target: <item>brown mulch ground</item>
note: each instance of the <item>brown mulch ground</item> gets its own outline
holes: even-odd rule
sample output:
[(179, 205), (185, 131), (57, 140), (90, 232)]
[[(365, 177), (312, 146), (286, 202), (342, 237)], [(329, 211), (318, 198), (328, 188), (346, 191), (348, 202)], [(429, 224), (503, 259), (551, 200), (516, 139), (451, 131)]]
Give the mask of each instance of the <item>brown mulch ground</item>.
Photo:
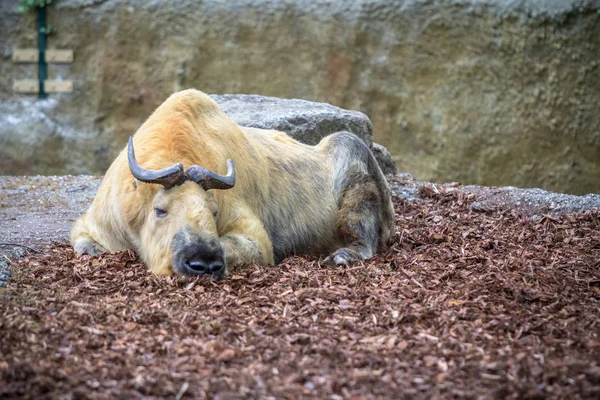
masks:
[(0, 293), (0, 398), (268, 398), (422, 398), (596, 398), (600, 397), (600, 213), (592, 212), (531, 220), (512, 211), (469, 211), (470, 199), (450, 188), (439, 193), (426, 187), (421, 190), (422, 202), (409, 202), (395, 198), (398, 226), (396, 242), (388, 252), (358, 266), (333, 268), (320, 265), (319, 260), (294, 257), (274, 268), (244, 267), (225, 282), (213, 283), (206, 279), (152, 277), (131, 251), (94, 258), (75, 256), (70, 248), (59, 244), (46, 250), (49, 255), (37, 255), (15, 261), (10, 285)]

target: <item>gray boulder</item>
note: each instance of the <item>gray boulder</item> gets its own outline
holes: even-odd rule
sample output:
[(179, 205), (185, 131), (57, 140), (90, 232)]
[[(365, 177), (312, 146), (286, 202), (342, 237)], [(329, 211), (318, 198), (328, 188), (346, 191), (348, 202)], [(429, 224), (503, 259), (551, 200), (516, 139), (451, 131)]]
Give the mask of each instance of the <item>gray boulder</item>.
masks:
[(341, 131), (348, 131), (353, 133), (363, 140), (372, 150), (380, 167), (386, 175), (396, 173), (396, 166), (389, 151), (384, 147), (372, 141), (372, 123), (363, 112), (346, 110), (326, 103), (311, 102), (299, 99), (285, 99), (255, 95), (211, 95), (223, 111), (238, 124), (242, 126), (283, 131), (298, 141), (308, 144), (315, 145), (324, 137), (330, 134)]
[(242, 126), (283, 131), (295, 139), (306, 144), (315, 145), (324, 137), (332, 133), (343, 131), (352, 132), (360, 138), (370, 147), (372, 146), (372, 123), (364, 113), (357, 111), (350, 111), (325, 103), (314, 102), (298, 99), (286, 99), (253, 95), (227, 95), (211, 95), (223, 111), (227, 114), (238, 124)]

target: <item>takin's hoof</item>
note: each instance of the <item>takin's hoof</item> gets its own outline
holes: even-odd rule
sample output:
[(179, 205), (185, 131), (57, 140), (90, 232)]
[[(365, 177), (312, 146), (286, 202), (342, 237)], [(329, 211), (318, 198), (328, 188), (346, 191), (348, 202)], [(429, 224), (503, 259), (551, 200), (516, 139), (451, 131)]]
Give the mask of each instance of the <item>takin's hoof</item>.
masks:
[(91, 256), (97, 256), (108, 251), (96, 243), (88, 241), (84, 241), (82, 242), (78, 242), (74, 247), (75, 252), (79, 254), (87, 254)]
[(349, 265), (355, 261), (364, 260), (360, 253), (352, 249), (348, 248), (340, 248), (332, 253), (327, 257), (325, 258), (324, 263), (327, 265), (335, 266), (336, 265)]

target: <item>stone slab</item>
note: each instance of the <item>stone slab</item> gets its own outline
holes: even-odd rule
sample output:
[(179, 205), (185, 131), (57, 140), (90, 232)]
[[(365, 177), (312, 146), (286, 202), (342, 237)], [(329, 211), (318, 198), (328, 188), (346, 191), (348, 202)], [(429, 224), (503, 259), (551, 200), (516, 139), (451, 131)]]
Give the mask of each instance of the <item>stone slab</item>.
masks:
[(228, 94), (226, 95), (211, 95), (223, 111), (237, 123), (242, 126), (283, 131), (298, 141), (308, 144), (315, 145), (324, 137), (330, 134), (341, 131), (349, 131), (361, 138), (370, 147), (372, 143), (372, 123), (363, 112), (346, 110), (326, 103), (313, 102), (299, 99), (285, 99), (274, 97), (238, 94), (234, 95)]

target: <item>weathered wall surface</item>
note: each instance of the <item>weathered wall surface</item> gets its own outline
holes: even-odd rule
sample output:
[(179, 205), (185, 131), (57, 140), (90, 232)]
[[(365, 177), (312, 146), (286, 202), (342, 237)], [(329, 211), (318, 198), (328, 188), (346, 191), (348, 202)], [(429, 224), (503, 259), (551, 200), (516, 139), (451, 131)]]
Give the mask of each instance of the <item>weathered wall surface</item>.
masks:
[(58, 0), (49, 9), (49, 23), (57, 28), (57, 34), (49, 38), (49, 47), (75, 49), (75, 64), (68, 66), (50, 66), (50, 76), (76, 81), (73, 95), (56, 95), (41, 104), (11, 92), (12, 80), (36, 76), (34, 67), (16, 66), (9, 60), (14, 48), (36, 46), (34, 14), (18, 15), (14, 1), (0, 1), (0, 174), (45, 173), (102, 173), (126, 140), (157, 105), (175, 90), (194, 87), (209, 93), (249, 93), (328, 102), (344, 108), (362, 110), (373, 120), (374, 139), (392, 151), (399, 168), (421, 179), (495, 185), (535, 186), (574, 193), (600, 192), (600, 19), (593, 0), (363, 0), (359, 1), (291, 0), (172, 1), (144, 0)]

